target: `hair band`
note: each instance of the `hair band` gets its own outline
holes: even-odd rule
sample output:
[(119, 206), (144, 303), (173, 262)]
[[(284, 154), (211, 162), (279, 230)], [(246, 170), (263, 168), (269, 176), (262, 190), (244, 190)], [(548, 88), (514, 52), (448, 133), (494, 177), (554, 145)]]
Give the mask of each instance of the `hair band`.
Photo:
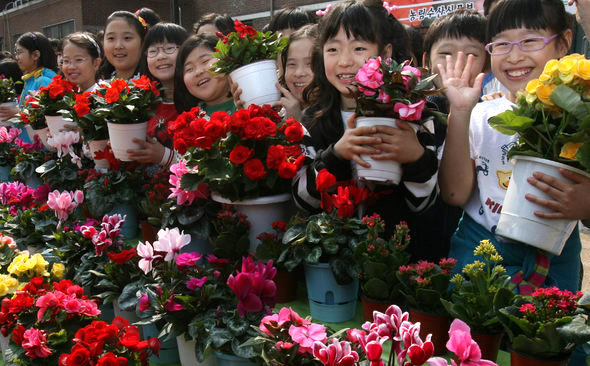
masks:
[(141, 16), (137, 15), (137, 17), (145, 31), (147, 27), (147, 23), (146, 22)]
[(84, 33), (80, 33), (80, 36), (85, 39), (86, 39), (91, 42), (96, 49), (98, 54), (98, 58), (101, 58), (101, 51), (100, 47), (96, 41), (90, 36)]
[(387, 11), (388, 15), (392, 15), (393, 12), (397, 10), (398, 10), (398, 6), (394, 4), (392, 4), (390, 5), (389, 1), (383, 1), (383, 6)]

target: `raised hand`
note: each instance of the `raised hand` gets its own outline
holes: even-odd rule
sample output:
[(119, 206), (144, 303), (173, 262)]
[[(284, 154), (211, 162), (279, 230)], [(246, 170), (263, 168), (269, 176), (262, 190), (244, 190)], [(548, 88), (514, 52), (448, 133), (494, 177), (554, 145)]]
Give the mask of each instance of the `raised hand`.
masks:
[(451, 55), (446, 55), (446, 66), (439, 64), (437, 65), (445, 91), (445, 95), (449, 100), (451, 107), (456, 110), (471, 110), (479, 100), (484, 76), (483, 73), (478, 74), (474, 81), (473, 85), (470, 85), (471, 73), (474, 61), (474, 57), (469, 55), (466, 61), (464, 52), (459, 52), (455, 63)]

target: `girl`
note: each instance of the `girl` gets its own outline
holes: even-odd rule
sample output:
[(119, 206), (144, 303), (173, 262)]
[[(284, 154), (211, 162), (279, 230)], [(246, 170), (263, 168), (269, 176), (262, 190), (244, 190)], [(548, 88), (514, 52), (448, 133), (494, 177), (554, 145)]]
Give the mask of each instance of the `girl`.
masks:
[[(560, 0), (505, 0), (498, 3), (491, 13), (487, 24), (488, 44), (485, 49), (491, 54), (491, 67), (494, 74), (509, 91), (508, 96), (476, 104), (480, 95), (483, 74), (478, 75), (472, 86), (469, 81), (470, 71), (474, 64), (473, 56), (469, 55), (465, 66), (465, 54), (459, 53), (455, 64), (448, 55), (446, 67), (438, 65), (450, 104), (450, 111), (446, 142), (442, 158), (439, 181), (442, 196), (448, 203), (463, 206), (464, 214), (457, 230), (451, 240), (450, 256), (458, 259), (457, 270), (474, 260), (473, 249), (481, 239), (490, 239), (504, 259), (503, 263), (518, 292), (529, 295), (535, 287), (555, 286), (573, 291), (578, 290), (580, 275), (580, 258), (581, 244), (577, 229), (572, 234), (560, 256), (548, 255), (529, 246), (513, 242), (506, 242), (493, 235), (501, 212), (496, 208), (503, 203), (506, 189), (498, 180), (501, 172), (511, 173), (512, 167), (506, 156), (507, 149), (516, 143), (518, 137), (504, 135), (491, 128), (488, 123), (489, 118), (514, 106), (516, 92), (525, 88), (528, 82), (540, 76), (547, 61), (565, 56), (570, 47), (573, 32), (569, 29), (563, 4)], [(534, 196), (526, 197), (531, 201), (539, 203), (555, 213), (547, 214), (536, 212), (540, 217), (579, 219), (590, 217), (590, 179), (562, 170), (563, 176), (572, 180), (573, 184), (538, 173), (529, 178), (529, 183), (550, 195), (554, 200), (542, 200)]]
[(352, 1), (339, 2), (319, 22), (318, 52), (314, 53), (312, 66), (314, 74), (312, 84), (304, 91), (304, 100), (312, 101), (311, 106), (304, 112), (303, 121), (310, 133), (308, 155), (313, 159), (294, 181), (295, 200), (300, 207), (310, 211), (317, 211), (320, 206), (320, 196), (315, 187), (316, 173), (325, 167), (340, 181), (354, 178), (351, 160), (364, 166), (370, 166), (360, 158), (360, 154), (369, 154), (378, 159), (390, 159), (402, 163), (404, 172), (400, 186), (375, 188), (383, 194), (376, 206), (372, 206), (371, 210), (379, 212), (391, 229), (403, 219), (409, 211), (423, 211), (435, 198), (437, 163), (431, 135), (425, 132), (415, 133), (409, 125), (400, 122), (400, 130), (382, 127), (355, 128), (354, 110), (355, 101), (349, 92), (356, 73), (371, 56), (394, 57), (397, 61), (408, 59), (408, 43), (404, 28), (394, 17), (388, 15), (380, 1)]
[(197, 105), (209, 115), (220, 110), (230, 113), (235, 112), (235, 106), (233, 101), (227, 76), (219, 74), (212, 76), (210, 70), (216, 59), (213, 54), (218, 38), (210, 34), (192, 35), (180, 48), (176, 64), (174, 90), (174, 101), (178, 112), (188, 111)]
[(289, 38), (289, 45), (284, 49), (280, 58), (282, 60), (284, 73), (280, 81), (282, 85), (277, 84), (277, 87), (281, 92), (283, 96), (276, 106), (285, 108), (287, 117), (292, 117), (300, 121), (302, 116), (303, 90), (310, 83), (313, 77), (313, 73), (311, 69), (311, 63), (312, 51), (314, 42), (317, 37), (317, 25), (307, 25), (295, 32)]
[(165, 101), (156, 107), (155, 116), (148, 121), (147, 131), (148, 141), (134, 140), (137, 144), (141, 145), (142, 149), (128, 151), (132, 160), (147, 163), (155, 163), (167, 167), (172, 163), (174, 156), (172, 149), (172, 140), (167, 131), (168, 121), (176, 119), (178, 114), (172, 101), (174, 93), (174, 75), (178, 49), (188, 37), (186, 30), (181, 26), (171, 23), (158, 23), (151, 28), (146, 35), (144, 42), (143, 49), (147, 64), (147, 76), (154, 80), (158, 80)]
[(146, 25), (139, 20), (137, 16), (130, 12), (126, 11), (116, 11), (107, 18), (104, 35), (103, 43), (105, 58), (102, 67), (101, 74), (103, 79), (108, 79), (117, 78), (125, 80), (131, 79), (138, 75), (143, 68), (141, 63), (142, 45), (146, 30)]
[(97, 80), (96, 75), (102, 59), (103, 52), (98, 41), (92, 34), (85, 32), (77, 32), (64, 37), (62, 55), (63, 53), (62, 70), (66, 79), (77, 84), (80, 92), (93, 91), (97, 86)]

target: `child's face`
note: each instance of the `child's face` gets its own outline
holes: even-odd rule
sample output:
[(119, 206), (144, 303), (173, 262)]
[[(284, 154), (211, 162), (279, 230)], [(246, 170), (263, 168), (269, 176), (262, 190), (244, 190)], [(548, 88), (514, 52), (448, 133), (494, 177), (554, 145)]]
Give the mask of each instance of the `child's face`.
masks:
[[(513, 45), (512, 49), (509, 53), (502, 55), (495, 55), (491, 56), (491, 64), (492, 70), (497, 79), (514, 95), (519, 90), (524, 89), (529, 81), (539, 77), (541, 74), (547, 61), (564, 56), (567, 52), (568, 47), (557, 37), (547, 43), (543, 49), (530, 52), (525, 52), (520, 49), (518, 45)], [(535, 37), (542, 37), (549, 38), (554, 34), (551, 30), (541, 29), (537, 30), (524, 28), (518, 28), (503, 31), (492, 38), (492, 42), (501, 41), (510, 41), (515, 42), (526, 38)], [(567, 32), (566, 37), (571, 37), (571, 33)]]
[(183, 79), (189, 93), (195, 97), (203, 101), (208, 105), (213, 105), (221, 103), (231, 99), (228, 97), (229, 85), (226, 76), (219, 74), (212, 77), (210, 69), (216, 60), (212, 53), (213, 51), (205, 47), (196, 47), (189, 55), (183, 65)]
[(23, 47), (16, 43), (15, 50), (15, 56), (17, 63), (19, 67), (23, 73), (28, 73), (36, 69), (39, 56), (39, 51), (30, 52), (29, 50)]
[(104, 41), (104, 50), (105, 56), (114, 67), (118, 74), (123, 73), (133, 73), (140, 61), (141, 55), (141, 38), (134, 27), (133, 27), (125, 20), (120, 18), (116, 18), (108, 24), (105, 30)]
[[(323, 56), (326, 79), (339, 91), (343, 98), (351, 99), (347, 101), (354, 106), (354, 102), (351, 97), (348, 97), (350, 90), (354, 90), (353, 83), (357, 72), (366, 62), (371, 57), (378, 56), (379, 52), (378, 45), (364, 40), (352, 38), (348, 38), (344, 29), (340, 28), (339, 32), (325, 43), (323, 47)], [(346, 104), (346, 100), (343, 100), (343, 104)], [(350, 105), (346, 105), (343, 107), (350, 107)]]
[(443, 86), (440, 77), (440, 73), (437, 65), (440, 64), (446, 68), (446, 56), (451, 55), (453, 62), (457, 60), (458, 52), (463, 52), (466, 56), (470, 55), (474, 55), (474, 63), (471, 72), (470, 82), (472, 84), (476, 76), (483, 71), (485, 66), (488, 55), (485, 49), (485, 45), (479, 41), (468, 37), (463, 36), (459, 38), (450, 38), (446, 37), (438, 39), (431, 47), (430, 55), (428, 60), (424, 60), (424, 64), (429, 66), (433, 72), (439, 74), (435, 80), (435, 85), (439, 88)]
[(311, 61), (313, 42), (309, 39), (300, 39), (293, 42), (289, 45), (289, 49), (287, 57), (285, 72), (285, 81), (290, 92), (301, 102), (304, 88), (311, 82), (313, 75), (311, 68)]
[(178, 44), (167, 42), (162, 43), (155, 43), (150, 45), (147, 49), (147, 63), (150, 73), (162, 83), (167, 83), (173, 81), (175, 69), (176, 59), (178, 52)]
[(91, 87), (96, 81), (95, 75), (98, 69), (101, 60), (97, 58), (93, 60), (87, 49), (77, 46), (70, 42), (66, 42), (63, 48), (63, 61), (62, 70), (66, 79), (76, 84), (84, 91)]

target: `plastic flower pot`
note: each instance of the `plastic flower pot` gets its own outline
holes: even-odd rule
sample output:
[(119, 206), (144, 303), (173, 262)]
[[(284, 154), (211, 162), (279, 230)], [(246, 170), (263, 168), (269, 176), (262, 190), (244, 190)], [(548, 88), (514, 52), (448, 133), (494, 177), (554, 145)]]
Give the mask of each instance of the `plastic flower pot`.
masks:
[(131, 323), (135, 323), (139, 321), (140, 320), (136, 314), (135, 311), (130, 311), (122, 310), (118, 304), (118, 300), (114, 300), (113, 302), (113, 306), (114, 312), (115, 317), (119, 316), (125, 319)]
[[(368, 168), (365, 168), (355, 163), (355, 167), (357, 171), (359, 179), (380, 184), (389, 185), (395, 185), (400, 183), (403, 172), (401, 164), (391, 160), (374, 160), (370, 155), (362, 155), (360, 157), (372, 166)], [(356, 127), (389, 126), (387, 127), (397, 128), (396, 119), (383, 117), (356, 117)], [(418, 125), (410, 122), (410, 126), (416, 130), (418, 129)]]
[(235, 209), (240, 213), (246, 215), (251, 225), (249, 236), (250, 246), (249, 251), (254, 253), (259, 243), (256, 237), (263, 232), (273, 232), (272, 226), (272, 222), (279, 221), (286, 221), (290, 217), (291, 199), (291, 194), (289, 193), (261, 197), (253, 199), (240, 201), (231, 201), (217, 194), (212, 192), (211, 195), (212, 200), (221, 203), (234, 205)]
[(99, 320), (105, 321), (109, 323), (111, 323), (115, 316), (113, 303), (109, 303), (107, 304), (101, 304), (99, 307), (101, 313), (99, 316)]
[[(166, 365), (178, 363), (180, 360), (178, 350), (178, 345), (176, 339), (172, 339), (167, 341), (161, 341), (161, 348), (159, 351), (159, 357), (153, 355), (149, 358), (149, 362), (155, 364), (161, 364)], [(149, 324), (141, 327), (143, 335), (143, 339), (147, 340), (153, 337), (159, 338), (160, 330), (153, 324)]]
[(196, 358), (195, 351), (195, 347), (196, 341), (194, 340), (186, 341), (184, 333), (176, 337), (180, 362), (181, 366), (196, 366), (200, 365), (205, 366), (215, 366), (215, 357), (210, 356), (202, 362), (198, 362)]
[(236, 69), (229, 74), (233, 83), (237, 83), (242, 90), (240, 98), (245, 104), (245, 109), (251, 104), (261, 105), (268, 104), (272, 104), (280, 100), (281, 94), (274, 84), (278, 83), (276, 60), (262, 60), (242, 66)]
[(141, 146), (131, 141), (135, 138), (143, 141), (146, 140), (147, 132), (147, 122), (128, 124), (124, 124), (109, 122), (107, 122), (111, 147), (116, 158), (122, 161), (131, 161), (127, 150), (134, 149), (141, 149)]
[(29, 176), (25, 178), (25, 183), (27, 186), (32, 188), (35, 189), (41, 185), (43, 184), (38, 174), (36, 173), (34, 173)]
[(0, 182), (8, 182), (12, 181), (11, 174), (10, 176), (11, 168), (12, 167), (4, 165), (0, 165)]
[(567, 366), (570, 358), (571, 354), (564, 355), (563, 357), (555, 358), (553, 359), (545, 357), (538, 357), (526, 354), (510, 349), (510, 365), (513, 366)]
[(48, 136), (49, 130), (50, 129), (46, 128), (35, 130), (28, 124), (25, 125), (25, 131), (26, 129), (28, 135), (31, 142), (34, 142), (34, 136), (37, 135), (42, 143), (46, 148), (50, 150), (54, 150), (54, 149), (48, 146), (47, 143)]
[(111, 216), (115, 214), (119, 214), (122, 216), (126, 215), (125, 222), (121, 229), (121, 233), (125, 239), (130, 239), (134, 238), (137, 234), (138, 228), (138, 217), (137, 208), (133, 204), (125, 203), (119, 203), (114, 206), (107, 214), (107, 215)]
[(404, 302), (403, 299), (397, 300), (382, 300), (370, 298), (363, 294), (361, 294), (361, 299), (363, 314), (363, 320), (373, 322), (373, 312), (376, 311), (384, 313), (393, 303), (401, 308), (405, 307), (403, 305)]
[(105, 169), (109, 169), (110, 165), (107, 159), (95, 159), (94, 157), (96, 152), (100, 152), (104, 151), (109, 141), (110, 140), (104, 139), (106, 140), (93, 140), (88, 142), (88, 146), (92, 157), (95, 163), (95, 168)]
[(434, 346), (434, 355), (442, 355), (446, 353), (446, 344), (449, 338), (448, 333), (450, 325), (449, 321), (450, 319), (448, 315), (444, 315), (424, 312), (416, 309), (409, 309), (409, 315), (410, 321), (414, 323), (419, 322), (421, 323), (420, 334), (421, 338), (424, 340), (428, 334), (432, 334), (431, 340)]
[(232, 355), (222, 353), (218, 352), (215, 352), (216, 366), (254, 366), (257, 364), (249, 359)]
[(279, 303), (285, 303), (293, 301), (296, 297), (297, 283), (297, 278), (295, 272), (281, 271), (277, 271), (277, 272), (273, 280), (276, 284), (276, 301)]
[(560, 255), (565, 243), (574, 229), (578, 221), (572, 220), (545, 219), (534, 216), (534, 211), (548, 212), (546, 208), (525, 199), (525, 194), (530, 193), (540, 198), (551, 199), (548, 195), (527, 182), (527, 178), (531, 176), (535, 170), (572, 183), (559, 173), (560, 167), (590, 178), (590, 174), (578, 169), (550, 160), (518, 155), (514, 160), (514, 166), (506, 195), (501, 210), (501, 215), (496, 229), (495, 234), (504, 238), (517, 241), (546, 251), (555, 255)]
[(339, 285), (333, 275), (328, 263), (320, 263), (318, 264), (305, 264), (304, 268), (305, 272), (306, 284), (311, 316), (316, 320), (333, 323), (343, 322), (352, 319), (355, 315), (358, 295), (359, 281), (356, 279), (350, 283), (345, 285)]
[(501, 343), (504, 333), (487, 334), (472, 332), (472, 339), (479, 345), (482, 355), (481, 359), (489, 360), (495, 362), (497, 358)]
[(59, 115), (57, 116), (45, 116), (45, 118), (47, 125), (49, 129), (49, 133), (53, 136), (54, 136), (61, 132), (62, 129), (65, 129), (65, 125), (77, 125), (77, 123), (71, 120), (65, 119), (63, 116)]

